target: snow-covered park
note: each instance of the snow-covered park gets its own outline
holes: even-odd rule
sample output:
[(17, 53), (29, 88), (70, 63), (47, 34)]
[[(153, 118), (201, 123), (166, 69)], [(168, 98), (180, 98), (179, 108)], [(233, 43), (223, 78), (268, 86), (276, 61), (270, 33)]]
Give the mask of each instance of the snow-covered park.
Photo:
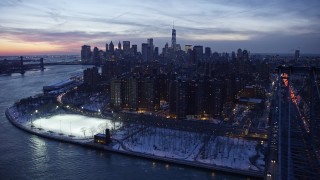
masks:
[(122, 125), (118, 122), (112, 122), (111, 120), (107, 119), (103, 119), (78, 115), (74, 115), (66, 114), (64, 115), (56, 115), (49, 117), (41, 118), (34, 120), (33, 121), (33, 125), (37, 128), (41, 128), (45, 130), (46, 131), (51, 131), (57, 133), (62, 133), (68, 135), (72, 135), (78, 137), (84, 137), (84, 136), (88, 138), (98, 133), (104, 133), (105, 128), (112, 129), (117, 129)]
[(122, 146), (120, 144), (116, 144), (112, 147), (115, 149), (144, 153), (157, 156), (191, 161), (215, 165), (228, 168), (255, 171), (263, 171), (265, 166), (264, 155), (264, 150), (266, 146), (263, 142), (235, 137), (229, 137), (209, 135), (203, 133), (191, 132), (162, 128), (152, 127), (146, 127), (142, 125), (131, 125), (117, 130), (113, 136), (121, 142)]

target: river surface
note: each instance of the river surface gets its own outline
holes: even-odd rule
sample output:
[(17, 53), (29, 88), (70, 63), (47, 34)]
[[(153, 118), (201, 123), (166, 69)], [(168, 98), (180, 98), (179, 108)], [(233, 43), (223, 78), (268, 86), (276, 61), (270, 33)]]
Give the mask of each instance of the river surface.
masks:
[(156, 179), (166, 180), (177, 179), (245, 179), (247, 178), (228, 174), (170, 164), (163, 163), (127, 156), (100, 151), (42, 138), (28, 133), (16, 128), (6, 119), (5, 112), (6, 108), (10, 106), (17, 100), (37, 94), (41, 93), (43, 86), (64, 80), (74, 73), (83, 71), (86, 67), (80, 66), (48, 66), (45, 71), (28, 71), (24, 75), (18, 74), (13, 74), (10, 76), (0, 76), (0, 179), (63, 179), (135, 179), (139, 180)]

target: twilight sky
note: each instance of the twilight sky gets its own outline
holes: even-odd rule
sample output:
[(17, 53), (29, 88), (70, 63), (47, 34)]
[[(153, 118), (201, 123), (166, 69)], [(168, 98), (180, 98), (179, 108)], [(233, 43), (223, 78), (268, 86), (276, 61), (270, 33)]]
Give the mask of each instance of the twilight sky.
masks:
[(177, 32), (177, 41), (182, 47), (186, 44), (209, 46), (213, 51), (222, 52), (231, 52), (238, 48), (247, 49), (254, 53), (293, 53), (294, 49), (300, 49), (302, 53), (320, 53), (320, 0), (270, 0), (266, 1), (258, 0), (165, 0), (158, 1), (144, 0), (76, 0), (0, 0), (0, 55), (62, 54), (79, 54), (81, 45), (86, 44), (104, 49), (105, 42), (113, 41), (116, 45), (119, 41), (130, 40), (132, 44), (137, 44), (140, 50), (142, 42), (146, 42), (146, 38), (154, 38), (154, 44), (162, 48), (166, 42), (171, 43), (171, 32), (173, 21)]

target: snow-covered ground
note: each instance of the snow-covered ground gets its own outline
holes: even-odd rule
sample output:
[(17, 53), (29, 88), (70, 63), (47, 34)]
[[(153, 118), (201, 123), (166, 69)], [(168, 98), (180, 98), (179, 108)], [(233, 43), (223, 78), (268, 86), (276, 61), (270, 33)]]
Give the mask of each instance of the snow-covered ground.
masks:
[(117, 122), (113, 123), (111, 120), (107, 119), (102, 119), (90, 117), (79, 115), (70, 115), (64, 114), (66, 115), (57, 115), (49, 117), (44, 118), (40, 118), (33, 121), (33, 125), (37, 128), (41, 128), (45, 130), (46, 131), (52, 131), (56, 133), (61, 133), (78, 137), (84, 137), (84, 135), (87, 137), (92, 137), (92, 135), (99, 133), (104, 133), (104, 130), (107, 128), (111, 129), (120, 127), (120, 124)]
[(126, 151), (130, 151), (144, 153), (157, 156), (198, 162), (236, 169), (259, 171), (263, 171), (265, 165), (263, 151), (265, 145), (261, 145), (259, 141), (242, 139), (243, 138), (238, 138), (219, 136), (212, 136), (202, 133), (190, 132), (168, 129), (163, 128), (147, 127), (140, 125), (130, 125), (120, 129), (112, 136), (120, 142), (122, 146), (115, 144), (112, 148)]
[[(245, 170), (259, 170), (259, 168), (263, 168), (264, 164), (263, 158), (264, 156), (258, 150), (258, 153), (256, 149), (258, 142), (256, 141), (240, 139), (241, 138), (234, 138), (218, 136), (218, 137), (210, 139), (205, 149), (198, 158), (197, 160), (200, 162), (218, 165), (218, 166), (222, 166)], [(259, 165), (257, 167), (249, 160), (258, 154), (259, 154), (257, 161)]]
[[(147, 126), (140, 124), (123, 124), (119, 122), (114, 122), (109, 119), (102, 119), (80, 115), (64, 114), (60, 114), (37, 119), (33, 120), (34, 130), (54, 136), (59, 136), (59, 132), (65, 135), (73, 135), (75, 139), (82, 139), (90, 140), (94, 134), (103, 133), (107, 127), (111, 130), (113, 141), (113, 148), (122, 151), (127, 151), (138, 152), (156, 156), (197, 162), (235, 169), (263, 172), (265, 164), (264, 157), (264, 150), (267, 145), (255, 140), (249, 140), (240, 138), (209, 135), (201, 132), (192, 132)], [(16, 108), (9, 109), (16, 122), (30, 128), (31, 118), (20, 113)], [(39, 127), (44, 130), (38, 130)]]
[(199, 149), (203, 140), (203, 134), (199, 133), (195, 133), (175, 130), (166, 129), (162, 128), (153, 128), (150, 127), (146, 128), (142, 128), (139, 130), (132, 133), (135, 135), (130, 136), (123, 141), (123, 145), (125, 145), (127, 149), (132, 151), (150, 154), (158, 156), (165, 157), (184, 159), (192, 159), (195, 155), (194, 153), (199, 151)]

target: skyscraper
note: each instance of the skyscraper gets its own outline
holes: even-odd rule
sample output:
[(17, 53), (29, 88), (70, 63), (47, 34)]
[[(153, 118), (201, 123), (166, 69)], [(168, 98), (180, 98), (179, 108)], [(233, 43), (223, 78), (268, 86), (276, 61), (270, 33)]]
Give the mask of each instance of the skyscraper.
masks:
[(96, 46), (93, 51), (93, 63), (96, 64), (100, 64), (100, 61), (99, 50)]
[(205, 58), (208, 59), (211, 57), (212, 51), (211, 53), (211, 48), (209, 47), (205, 47)]
[(130, 41), (123, 41), (123, 50), (126, 54), (127, 53), (130, 51)]
[(87, 62), (91, 60), (91, 47), (88, 45), (83, 45), (81, 49), (81, 59), (83, 62)]
[(176, 29), (175, 31), (174, 27), (173, 25), (172, 34), (172, 42), (171, 46), (174, 52), (176, 51)]
[(135, 43), (133, 46), (132, 44), (132, 49), (134, 54), (137, 54), (137, 45)]
[(109, 49), (111, 53), (114, 53), (114, 45), (112, 41), (111, 41), (109, 45)]
[(202, 46), (196, 45), (198, 46), (194, 46), (193, 49), (194, 53), (195, 61), (196, 62), (202, 61), (203, 57), (203, 46)]
[(148, 40), (147, 38), (148, 46), (148, 53), (147, 51), (148, 55), (147, 54), (148, 57), (148, 61), (153, 61), (153, 55), (154, 51), (153, 38), (149, 38)]
[(243, 50), (242, 54), (243, 56), (243, 60), (246, 61), (244, 62), (249, 61), (249, 52), (247, 50)]
[(142, 43), (141, 52), (142, 50), (142, 58), (144, 62), (148, 61), (148, 44), (146, 43)]
[(156, 47), (154, 49), (154, 58), (157, 58), (159, 55), (159, 49), (160, 48)]
[(108, 47), (108, 43), (106, 43), (105, 48), (105, 52), (107, 53), (109, 49)]
[(121, 50), (121, 44), (119, 40), (118, 46), (118, 50)]

